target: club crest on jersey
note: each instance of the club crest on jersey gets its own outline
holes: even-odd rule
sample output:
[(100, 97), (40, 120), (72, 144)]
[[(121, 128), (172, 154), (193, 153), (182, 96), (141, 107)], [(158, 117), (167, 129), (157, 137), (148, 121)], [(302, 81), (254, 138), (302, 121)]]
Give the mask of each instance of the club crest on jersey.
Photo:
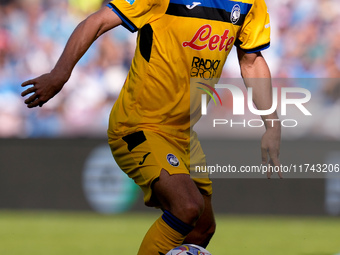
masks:
[(241, 15), (241, 9), (239, 5), (237, 4), (235, 4), (232, 9), (231, 14), (230, 21), (231, 19), (232, 24), (236, 24), (239, 20)]
[(169, 164), (175, 167), (179, 166), (179, 162), (180, 163), (176, 156), (173, 154), (169, 153), (168, 155), (167, 153), (167, 160)]

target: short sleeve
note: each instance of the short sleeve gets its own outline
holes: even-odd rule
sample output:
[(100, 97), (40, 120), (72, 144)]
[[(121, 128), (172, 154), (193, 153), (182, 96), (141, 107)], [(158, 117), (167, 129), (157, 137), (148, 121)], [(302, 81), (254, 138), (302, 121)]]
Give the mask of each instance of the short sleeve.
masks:
[(107, 6), (113, 10), (121, 19), (124, 27), (125, 27), (132, 32), (135, 32), (146, 24), (150, 23), (155, 20), (162, 16), (166, 12), (169, 2), (170, 1), (158, 0), (112, 0)]
[(259, 52), (260, 51), (266, 49), (270, 46), (270, 22), (269, 15), (266, 4), (264, 0), (254, 0), (254, 4), (245, 18), (245, 20), (241, 28), (238, 38), (235, 43), (235, 45), (243, 50), (244, 52), (249, 53)]

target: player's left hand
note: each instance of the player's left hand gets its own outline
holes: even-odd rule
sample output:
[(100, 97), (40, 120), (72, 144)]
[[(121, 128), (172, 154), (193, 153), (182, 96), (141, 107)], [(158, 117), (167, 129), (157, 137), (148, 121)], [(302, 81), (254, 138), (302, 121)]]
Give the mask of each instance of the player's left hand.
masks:
[[(268, 128), (264, 134), (262, 138), (261, 144), (262, 164), (265, 165), (269, 164), (269, 165), (274, 167), (277, 166), (280, 170), (278, 171), (278, 175), (281, 179), (283, 178), (280, 166), (279, 156), (280, 152), (281, 131), (280, 128)], [(268, 168), (267, 174), (267, 178), (270, 179), (273, 172), (269, 170), (271, 168)]]
[(30, 108), (41, 106), (40, 107), (53, 97), (61, 90), (65, 83), (64, 80), (60, 79), (60, 76), (55, 75), (52, 73), (46, 73), (34, 79), (26, 81), (20, 86), (25, 87), (29, 85), (34, 85), (21, 93), (21, 96), (24, 97), (27, 95), (33, 93), (30, 97), (25, 100), (25, 104), (27, 104), (27, 107)]

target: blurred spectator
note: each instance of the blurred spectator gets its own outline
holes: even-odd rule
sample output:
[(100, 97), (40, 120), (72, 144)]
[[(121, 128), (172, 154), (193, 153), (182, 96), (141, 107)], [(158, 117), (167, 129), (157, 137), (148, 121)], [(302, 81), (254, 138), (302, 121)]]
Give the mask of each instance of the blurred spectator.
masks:
[(90, 13), (101, 7), (102, 1), (52, 0), (47, 1), (33, 0), (19, 0), (15, 1), (2, 1), (0, 7), (0, 124), (0, 137), (49, 137), (71, 135), (97, 135), (104, 136), (107, 128), (107, 121), (110, 110), (124, 82), (133, 54), (133, 48), (135, 37), (123, 29), (118, 29), (101, 37), (78, 64), (64, 90), (44, 107), (34, 111), (26, 110), (20, 94), (22, 90), (20, 84), (24, 80), (50, 71), (59, 57), (68, 38), (78, 23)]

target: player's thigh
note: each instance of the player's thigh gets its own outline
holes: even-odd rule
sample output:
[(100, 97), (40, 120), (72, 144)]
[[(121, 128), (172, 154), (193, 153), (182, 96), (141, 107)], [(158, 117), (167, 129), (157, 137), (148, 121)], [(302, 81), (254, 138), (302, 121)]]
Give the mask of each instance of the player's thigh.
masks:
[(153, 188), (153, 194), (159, 203), (160, 203), (163, 210), (167, 210), (183, 221), (189, 224), (194, 224), (198, 219), (201, 215), (204, 210), (204, 200), (202, 195), (194, 182), (191, 178), (189, 174), (176, 174), (170, 175), (166, 169), (162, 169), (160, 176), (157, 182), (154, 183)]
[(152, 196), (153, 191), (152, 187), (159, 179), (162, 169), (166, 169), (170, 175), (179, 174), (189, 175), (189, 171), (185, 163), (182, 159), (184, 156), (184, 150), (177, 146), (176, 143), (169, 138), (153, 132), (147, 131), (139, 131), (123, 137), (117, 140), (109, 140), (112, 153), (117, 163), (123, 171), (139, 185), (144, 193), (144, 200), (146, 205), (151, 206), (160, 206), (159, 202), (152, 199), (156, 196)]

